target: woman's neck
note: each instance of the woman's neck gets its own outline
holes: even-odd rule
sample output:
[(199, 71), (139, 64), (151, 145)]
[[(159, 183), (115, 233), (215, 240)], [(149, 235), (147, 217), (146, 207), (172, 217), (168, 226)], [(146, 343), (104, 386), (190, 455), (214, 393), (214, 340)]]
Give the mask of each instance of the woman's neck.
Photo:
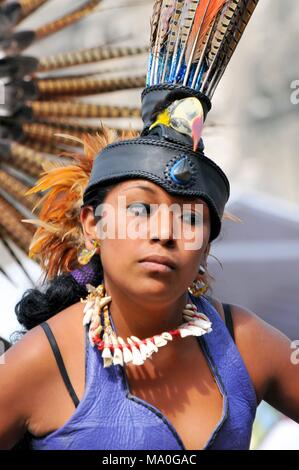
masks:
[(140, 297), (135, 298), (127, 293), (116, 288), (107, 281), (105, 282), (106, 294), (112, 296), (112, 301), (110, 305), (110, 311), (117, 335), (122, 337), (125, 340), (132, 335), (142, 339), (148, 338), (160, 333), (175, 329), (183, 323), (183, 309), (188, 301), (187, 292), (173, 302), (154, 302), (146, 301)]

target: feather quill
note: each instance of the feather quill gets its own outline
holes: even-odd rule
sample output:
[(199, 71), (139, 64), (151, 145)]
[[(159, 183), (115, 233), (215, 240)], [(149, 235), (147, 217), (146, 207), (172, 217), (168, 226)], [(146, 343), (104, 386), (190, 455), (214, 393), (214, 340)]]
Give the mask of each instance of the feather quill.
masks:
[(231, 19), (230, 23), (226, 30), (220, 46), (209, 68), (202, 86), (202, 91), (210, 97), (212, 97), (215, 90), (237, 46), (259, 0), (239, 0)]
[(155, 44), (156, 37), (157, 33), (157, 29), (160, 16), (161, 9), (163, 1), (164, 0), (155, 0), (155, 3), (154, 3), (152, 16), (150, 22), (151, 33), (150, 40), (151, 45), (154, 46)]
[[(181, 17), (178, 30), (177, 39), (175, 46), (175, 50), (174, 57), (176, 57), (176, 54), (179, 48), (179, 46), (181, 50), (179, 60), (176, 66), (175, 71), (175, 76), (177, 76), (183, 60), (187, 42), (191, 28), (193, 23), (197, 5), (198, 0), (186, 0), (182, 9)], [(172, 64), (171, 71), (171, 77), (174, 69), (174, 64)]]
[(171, 18), (175, 8), (175, 0), (163, 0), (159, 13), (158, 27), (156, 36), (155, 43), (153, 50), (153, 60), (152, 78), (156, 83), (159, 65), (159, 61), (161, 54), (161, 50), (168, 33), (169, 22)]
[(259, 0), (162, 0), (155, 2), (152, 20), (151, 52), (148, 71), (147, 85), (152, 86), (161, 83), (178, 83), (201, 91), (211, 97), (235, 49), (256, 5)]
[(201, 0), (197, 8), (192, 28), (187, 42), (186, 55), (186, 62), (198, 60), (203, 43), (203, 39), (204, 39), (208, 31), (211, 24), (216, 16), (227, 0)]
[(182, 8), (184, 4), (184, 0), (176, 0), (174, 10), (172, 16), (170, 20), (168, 38), (166, 46), (167, 48), (166, 56), (165, 60), (163, 73), (161, 82), (163, 82), (165, 78), (166, 71), (169, 66), (168, 62), (170, 57), (174, 52), (178, 33), (179, 22), (182, 11)]

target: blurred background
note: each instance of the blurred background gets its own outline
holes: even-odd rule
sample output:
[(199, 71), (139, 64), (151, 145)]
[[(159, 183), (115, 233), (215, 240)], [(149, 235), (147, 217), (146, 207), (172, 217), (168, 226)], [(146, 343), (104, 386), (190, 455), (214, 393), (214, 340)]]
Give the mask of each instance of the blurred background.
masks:
[[(295, 81), (299, 79), (299, 57), (298, 41), (299, 3), (295, 0), (261, 0), (215, 93), (213, 103), (204, 131), (206, 154), (222, 167), (231, 182), (231, 196), (226, 209), (240, 218), (241, 222), (224, 221), (221, 235), (212, 245), (208, 268), (215, 279), (213, 288), (215, 296), (223, 302), (237, 303), (251, 310), (294, 340), (299, 338), (299, 165), (297, 153), (299, 104), (291, 99)], [(149, 21), (153, 2), (145, 0), (103, 0), (89, 16), (41, 41), (37, 41), (26, 50), (26, 54), (38, 57), (106, 44), (115, 45), (148, 47)], [(42, 274), (38, 265), (28, 258), (17, 242), (9, 237), (2, 237), (0, 243), (0, 271), (1, 293), (0, 336), (7, 339), (19, 327), (14, 314), (14, 306), (26, 289), (39, 284)], [(299, 449), (299, 426), (263, 402), (258, 408), (251, 445), (253, 449)], [(144, 75), (147, 64), (147, 52), (132, 57), (84, 65), (84, 72), (89, 67), (91, 73), (114, 77), (118, 75)], [(51, 0), (46, 2), (19, 25), (18, 30), (35, 28), (81, 5), (83, 1)], [(140, 87), (83, 97), (82, 102), (140, 107)], [(120, 127), (142, 128), (139, 116), (124, 120), (103, 118), (104, 123)], [(80, 65), (67, 70), (69, 75), (80, 73)], [(90, 119), (90, 125), (99, 125), (99, 119)]]

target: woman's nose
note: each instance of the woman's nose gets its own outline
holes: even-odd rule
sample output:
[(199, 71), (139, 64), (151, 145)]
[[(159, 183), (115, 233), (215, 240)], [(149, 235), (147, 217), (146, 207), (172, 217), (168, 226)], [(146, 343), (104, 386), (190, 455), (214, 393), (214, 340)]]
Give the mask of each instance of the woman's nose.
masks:
[(167, 207), (165, 208), (161, 207), (153, 215), (150, 220), (150, 228), (149, 226), (150, 233), (150, 238), (155, 240), (160, 239), (158, 240), (165, 241), (174, 240), (173, 219), (173, 215)]

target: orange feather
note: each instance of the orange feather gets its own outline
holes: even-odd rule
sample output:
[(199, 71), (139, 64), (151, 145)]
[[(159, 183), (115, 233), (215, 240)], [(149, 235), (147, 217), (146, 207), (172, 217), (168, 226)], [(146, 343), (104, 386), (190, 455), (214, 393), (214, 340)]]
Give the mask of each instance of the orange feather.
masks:
[[(104, 147), (116, 140), (116, 135), (113, 131), (103, 126), (100, 134), (94, 135), (85, 134), (81, 142), (84, 149), (84, 154), (64, 154), (72, 160), (70, 164), (61, 166), (46, 164), (40, 178), (32, 188), (26, 192), (26, 195), (42, 192), (46, 192), (32, 210), (33, 213), (40, 205), (39, 218), (33, 219), (25, 219), (21, 221), (38, 226), (29, 246), (29, 257), (36, 259), (45, 273), (45, 279), (52, 279), (63, 272), (68, 272), (78, 267), (77, 252), (84, 247), (84, 238), (80, 220), (80, 214), (84, 191), (88, 183), (95, 158)], [(132, 131), (123, 134), (120, 140), (134, 138), (137, 133)]]
[(201, 0), (198, 6), (196, 11), (192, 28), (187, 42), (186, 53), (186, 61), (188, 62), (191, 58), (193, 62), (197, 60), (200, 54), (206, 35), (208, 32), (212, 23), (216, 16), (227, 1), (228, 0)]

